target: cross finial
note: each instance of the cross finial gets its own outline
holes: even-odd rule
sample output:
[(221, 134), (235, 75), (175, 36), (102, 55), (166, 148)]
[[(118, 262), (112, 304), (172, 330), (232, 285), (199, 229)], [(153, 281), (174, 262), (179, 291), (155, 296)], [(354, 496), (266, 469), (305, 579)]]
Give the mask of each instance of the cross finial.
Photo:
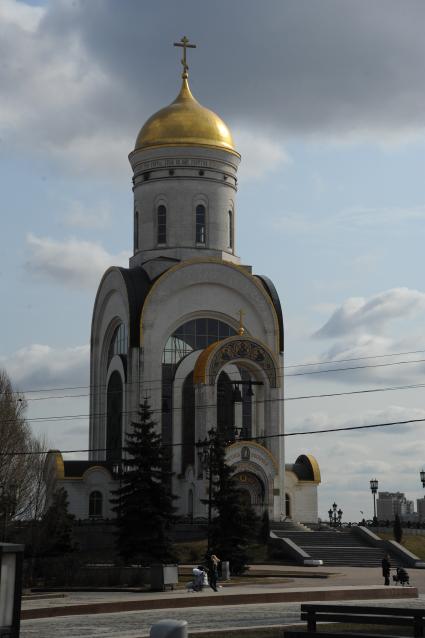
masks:
[(183, 67), (183, 71), (182, 76), (183, 80), (188, 78), (188, 71), (189, 67), (187, 63), (186, 52), (186, 48), (196, 48), (196, 45), (189, 43), (189, 39), (184, 35), (180, 42), (174, 44), (174, 46), (181, 47), (183, 48), (183, 58), (181, 59), (181, 63)]
[(241, 337), (245, 332), (245, 330), (243, 326), (243, 317), (246, 313), (241, 309), (239, 311), (239, 326), (238, 333)]

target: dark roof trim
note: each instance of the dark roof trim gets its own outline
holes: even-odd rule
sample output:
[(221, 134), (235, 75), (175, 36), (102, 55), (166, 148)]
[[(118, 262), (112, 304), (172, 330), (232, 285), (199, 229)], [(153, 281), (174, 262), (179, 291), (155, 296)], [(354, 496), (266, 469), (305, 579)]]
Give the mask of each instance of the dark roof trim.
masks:
[(147, 273), (141, 266), (133, 268), (118, 268), (124, 280), (127, 290), (130, 322), (129, 329), (129, 347), (138, 347), (140, 340), (140, 319), (142, 308), (151, 287), (152, 283)]
[(93, 467), (101, 467), (107, 470), (112, 474), (112, 468), (110, 463), (105, 461), (87, 461), (76, 460), (72, 461), (64, 461), (64, 474), (65, 478), (81, 478), (87, 470)]
[(276, 312), (278, 321), (279, 333), (279, 347), (281, 352), (285, 351), (284, 350), (284, 329), (282, 309), (279, 297), (276, 289), (272, 281), (267, 276), (261, 275), (255, 275), (256, 278), (260, 280), (263, 286), (267, 292), (272, 302)]

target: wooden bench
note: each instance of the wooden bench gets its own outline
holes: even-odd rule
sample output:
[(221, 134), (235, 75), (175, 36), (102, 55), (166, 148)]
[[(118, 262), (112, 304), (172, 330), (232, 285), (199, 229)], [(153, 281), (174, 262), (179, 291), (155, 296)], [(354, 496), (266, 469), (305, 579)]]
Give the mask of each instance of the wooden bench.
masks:
[[(360, 605), (337, 605), (315, 604), (301, 604), (301, 620), (307, 621), (307, 632), (314, 634), (317, 630), (317, 622), (344, 623), (348, 623), (370, 625), (384, 625), (393, 626), (412, 627), (415, 638), (419, 638), (424, 636), (425, 618), (425, 609), (413, 608), (384, 607)], [(286, 632), (285, 634), (288, 638), (295, 637), (297, 633), (301, 636), (301, 632)]]

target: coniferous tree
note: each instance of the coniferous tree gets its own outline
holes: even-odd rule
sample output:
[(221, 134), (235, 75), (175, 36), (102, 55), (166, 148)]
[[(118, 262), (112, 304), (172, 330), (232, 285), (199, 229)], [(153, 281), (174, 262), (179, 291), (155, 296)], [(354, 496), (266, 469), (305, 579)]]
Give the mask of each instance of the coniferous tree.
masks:
[(269, 514), (267, 509), (265, 509), (261, 519), (261, 523), (259, 537), (259, 542), (264, 545), (268, 545), (270, 538), (270, 525)]
[(41, 543), (40, 554), (47, 556), (60, 556), (75, 550), (75, 546), (72, 541), (72, 529), (75, 516), (68, 512), (68, 499), (66, 490), (63, 487), (54, 492), (51, 504), (43, 516), (41, 522)]
[(395, 517), (393, 527), (393, 532), (394, 538), (396, 542), (401, 543), (403, 532), (401, 523), (400, 518), (398, 514), (396, 514)]
[(212, 505), (214, 509), (215, 516), (212, 522), (211, 538), (213, 551), (223, 560), (228, 560), (230, 564), (230, 570), (232, 574), (237, 575), (243, 573), (247, 568), (249, 544), (255, 540), (258, 523), (258, 518), (251, 507), (244, 503), (241, 497), (241, 493), (234, 476), (234, 469), (226, 463), (225, 454), (225, 442), (222, 436), (214, 431), (210, 432), (211, 444), (210, 452), (211, 456), (210, 468), (213, 479)]
[(125, 464), (120, 487), (112, 493), (116, 496), (112, 500), (117, 517), (117, 549), (122, 558), (142, 564), (175, 561), (170, 533), (171, 526), (175, 519), (173, 502), (176, 497), (171, 494), (170, 452), (163, 447), (161, 436), (155, 432), (156, 423), (152, 419), (152, 412), (146, 398), (139, 408), (139, 422), (132, 422), (132, 431), (126, 434)]

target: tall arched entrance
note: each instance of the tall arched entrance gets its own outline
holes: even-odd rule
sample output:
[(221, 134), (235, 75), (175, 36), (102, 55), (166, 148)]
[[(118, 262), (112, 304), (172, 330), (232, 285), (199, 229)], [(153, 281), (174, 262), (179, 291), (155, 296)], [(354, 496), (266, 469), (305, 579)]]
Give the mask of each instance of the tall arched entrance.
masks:
[(116, 460), (121, 458), (122, 446), (122, 421), (123, 399), (123, 384), (119, 372), (114, 371), (109, 380), (107, 388), (107, 411), (106, 460)]
[(244, 471), (235, 474), (235, 479), (237, 483), (237, 486), (241, 494), (241, 501), (248, 506), (252, 507), (257, 515), (261, 515), (265, 506), (265, 487), (262, 480), (252, 472)]

